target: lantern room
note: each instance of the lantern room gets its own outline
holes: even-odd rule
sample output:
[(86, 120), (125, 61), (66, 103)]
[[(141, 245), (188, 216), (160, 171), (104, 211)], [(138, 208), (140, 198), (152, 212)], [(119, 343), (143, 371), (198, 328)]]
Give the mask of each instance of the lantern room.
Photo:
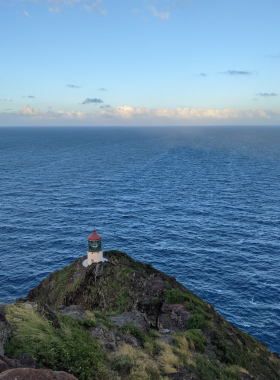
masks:
[(91, 235), (87, 237), (88, 241), (88, 250), (93, 251), (91, 252), (100, 251), (102, 250), (101, 242), (102, 236), (96, 233), (96, 230), (94, 229), (92, 234)]

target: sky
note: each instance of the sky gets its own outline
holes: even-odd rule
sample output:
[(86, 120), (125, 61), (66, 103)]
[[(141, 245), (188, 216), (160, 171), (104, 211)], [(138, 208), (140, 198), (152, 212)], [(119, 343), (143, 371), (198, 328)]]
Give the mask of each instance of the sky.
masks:
[(280, 0), (84, 0), (0, 0), (1, 57), (0, 64), (0, 126), (126, 126), (229, 125), (280, 125)]

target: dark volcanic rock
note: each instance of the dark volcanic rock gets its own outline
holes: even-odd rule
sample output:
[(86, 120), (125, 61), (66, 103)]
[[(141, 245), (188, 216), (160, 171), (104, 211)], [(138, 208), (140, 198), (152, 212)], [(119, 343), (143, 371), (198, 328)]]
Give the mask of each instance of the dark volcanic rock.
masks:
[(57, 317), (55, 314), (47, 304), (44, 304), (40, 302), (39, 303), (37, 307), (37, 312), (38, 312), (44, 316), (44, 317), (50, 321), (55, 329), (60, 329), (60, 325)]
[(114, 316), (116, 317), (111, 317), (111, 321), (116, 325), (121, 327), (127, 324), (132, 324), (137, 327), (143, 330), (144, 331), (148, 331), (149, 327), (149, 325), (141, 314), (141, 313), (137, 311), (132, 311), (134, 312), (125, 312), (120, 315)]
[(161, 337), (160, 336), (159, 340), (164, 342), (165, 343), (170, 345), (174, 345), (175, 343), (175, 339), (173, 338), (169, 335), (165, 335)]
[(241, 372), (242, 373), (239, 373), (242, 380), (256, 380), (256, 378), (251, 376), (251, 375)]
[(0, 373), (1, 373), (8, 370), (18, 368), (29, 368), (38, 369), (40, 368), (34, 360), (31, 355), (23, 354), (25, 355), (18, 356), (13, 358), (9, 358), (3, 355), (0, 355)]
[(168, 378), (174, 380), (200, 380), (198, 376), (190, 371), (190, 370), (186, 368), (182, 368), (179, 372), (172, 374), (169, 375)]
[(192, 315), (185, 308), (182, 304), (163, 304), (159, 317), (158, 322), (158, 327), (160, 328), (169, 329), (173, 331), (174, 332), (182, 331), (187, 324), (187, 319)]
[(61, 306), (56, 310), (60, 313), (66, 316), (69, 316), (76, 319), (80, 319), (82, 320), (86, 318), (86, 313), (85, 315), (84, 311), (81, 306), (77, 305), (72, 305), (67, 307), (63, 306)]
[(11, 332), (11, 327), (7, 320), (6, 321), (5, 312), (5, 307), (4, 305), (0, 305), (0, 353), (1, 355), (4, 354), (4, 349), (3, 347), (6, 340), (10, 334)]
[(37, 369), (17, 368), (19, 369), (14, 369), (8, 370), (0, 374), (0, 379), (3, 380), (16, 380), (14, 379), (23, 380), (79, 380), (75, 377), (65, 372), (55, 372), (50, 370), (44, 369)]
[(131, 335), (129, 334), (123, 334), (121, 333), (117, 330), (107, 331), (102, 328), (102, 327), (99, 326), (95, 328), (90, 330), (90, 335), (95, 338), (98, 338), (103, 344), (105, 348), (108, 352), (116, 350), (118, 346), (124, 344), (122, 343), (128, 344), (134, 347), (135, 348), (139, 348), (142, 346), (140, 341)]
[(154, 328), (158, 327), (158, 316), (161, 309), (162, 303), (162, 302), (153, 299), (151, 296), (147, 295), (148, 296), (144, 296), (138, 301), (137, 308), (142, 314), (144, 317), (147, 323), (149, 323), (150, 327)]

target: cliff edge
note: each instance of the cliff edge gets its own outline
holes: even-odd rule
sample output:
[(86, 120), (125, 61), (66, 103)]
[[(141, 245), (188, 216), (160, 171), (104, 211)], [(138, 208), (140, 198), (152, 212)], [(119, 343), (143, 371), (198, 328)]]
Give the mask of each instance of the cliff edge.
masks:
[(204, 301), (171, 277), (147, 264), (136, 261), (126, 254), (118, 251), (108, 251), (103, 254), (109, 261), (92, 265), (84, 269), (82, 265), (84, 258), (80, 258), (69, 266), (48, 276), (24, 298), (20, 299), (17, 303), (6, 308), (6, 317), (11, 325), (13, 331), (4, 346), (5, 354), (10, 357), (22, 354), (30, 354), (40, 367), (67, 372), (75, 376), (80, 380), (105, 379), (146, 380), (162, 379), (231, 380), (280, 380), (280, 359), (278, 354), (270, 352), (264, 344), (238, 329), (218, 314), (212, 305)]

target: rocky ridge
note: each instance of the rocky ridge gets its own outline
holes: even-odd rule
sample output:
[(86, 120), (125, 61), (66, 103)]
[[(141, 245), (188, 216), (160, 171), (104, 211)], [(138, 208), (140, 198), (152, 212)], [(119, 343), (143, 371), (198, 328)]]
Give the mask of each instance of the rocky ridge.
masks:
[[(117, 251), (109, 251), (103, 253), (108, 261), (104, 263), (93, 264), (85, 269), (82, 265), (83, 257), (60, 271), (55, 271), (29, 292), (28, 296), (19, 300), (26, 310), (32, 309), (49, 321), (51, 327), (58, 335), (73, 329), (81, 328), (96, 344), (95, 349), (99, 356), (96, 371), (87, 373), (66, 364), (60, 368), (76, 376), (79, 380), (100, 379), (152, 380), (157, 379), (236, 380), (240, 379), (251, 380), (280, 380), (280, 359), (278, 355), (269, 351), (265, 345), (229, 323), (216, 312), (213, 306), (205, 302), (171, 277), (146, 264), (134, 260), (125, 253)], [(0, 337), (3, 336), (2, 341), (6, 340), (11, 328), (2, 312), (0, 316)], [(5, 348), (6, 355), (12, 356), (15, 351), (12, 334), (6, 343)], [(48, 361), (26, 345), (25, 350), (30, 350), (39, 365), (48, 365)], [(11, 311), (7, 312), (13, 331), (20, 330), (20, 322), (14, 323)], [(6, 327), (6, 333), (1, 334), (1, 325)], [(30, 352), (19, 352), (26, 355)]]

